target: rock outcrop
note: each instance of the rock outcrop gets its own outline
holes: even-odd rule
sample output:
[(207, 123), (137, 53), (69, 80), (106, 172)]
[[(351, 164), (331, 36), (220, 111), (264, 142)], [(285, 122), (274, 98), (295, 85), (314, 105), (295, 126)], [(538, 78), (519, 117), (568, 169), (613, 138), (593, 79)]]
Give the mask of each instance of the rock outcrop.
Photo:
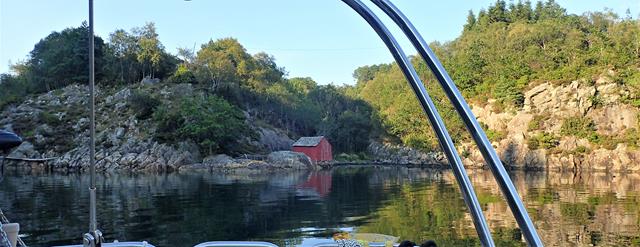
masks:
[[(100, 170), (119, 170), (142, 171), (171, 171), (176, 170), (181, 166), (190, 164), (196, 162), (198, 158), (198, 154), (197, 149), (191, 149), (195, 145), (188, 143), (181, 143), (177, 148), (155, 142), (146, 142), (139, 140), (132, 139), (122, 146), (115, 146), (111, 148), (98, 150), (96, 153), (96, 167)], [(87, 146), (83, 146), (66, 153), (51, 163), (52, 169), (63, 170), (83, 170), (87, 169), (89, 162), (89, 150)]]
[(281, 150), (290, 150), (292, 144), (295, 142), (282, 131), (277, 129), (271, 129), (262, 127), (258, 127), (258, 132), (259, 136), (258, 143), (262, 148), (271, 152)]
[(254, 170), (258, 170), (262, 171), (267, 170), (271, 171), (276, 170), (312, 170), (320, 168), (312, 163), (309, 157), (302, 153), (287, 151), (275, 151), (266, 156), (264, 160), (259, 160), (243, 158), (233, 158), (227, 155), (223, 154), (206, 157), (201, 163), (195, 163), (182, 166), (178, 169), (181, 171), (197, 171), (208, 170), (223, 171)]
[[(244, 159), (234, 159), (227, 156), (214, 156), (203, 159), (199, 148), (194, 142), (187, 140), (171, 144), (157, 142), (154, 137), (155, 127), (151, 119), (138, 119), (130, 110), (129, 100), (136, 85), (115, 89), (96, 88), (96, 165), (98, 170), (161, 171), (174, 171), (202, 167), (209, 169), (214, 167), (224, 169), (239, 168), (262, 169), (314, 169), (305, 154), (289, 152), (278, 152), (270, 154), (267, 161)], [(25, 138), (25, 142), (8, 155), (12, 157), (31, 158), (56, 157), (53, 161), (47, 162), (48, 167), (55, 170), (86, 170), (89, 165), (89, 149), (88, 86), (73, 85), (27, 99), (21, 104), (9, 107), (0, 113), (0, 128), (16, 132)], [(247, 140), (248, 144), (266, 153), (289, 149), (293, 141), (281, 130), (268, 127), (251, 125), (260, 136), (256, 141)], [(163, 100), (171, 100), (181, 97), (193, 97), (198, 93), (191, 84), (164, 84), (152, 83), (150, 91), (154, 91)], [(13, 165), (26, 166), (31, 164), (12, 162)]]
[[(492, 132), (490, 139), (504, 164), (509, 168), (519, 169), (581, 172), (586, 171), (623, 172), (640, 172), (640, 150), (637, 146), (640, 142), (639, 130), (640, 110), (623, 99), (639, 98), (622, 85), (616, 83), (604, 76), (593, 82), (583, 81), (576, 81), (563, 85), (556, 85), (549, 83), (542, 83), (525, 92), (523, 107), (516, 109), (504, 109), (494, 100), (488, 100), (487, 104), (480, 106), (472, 104), (472, 110), (479, 121), (486, 126), (485, 132)], [(422, 152), (409, 148), (373, 142), (368, 149), (376, 161), (384, 163), (407, 164), (424, 164), (447, 165), (447, 160), (442, 154)], [(457, 143), (458, 151), (466, 167), (485, 168), (484, 159), (473, 142)], [(582, 130), (571, 130), (575, 126), (567, 125), (563, 131), (563, 126), (568, 119), (577, 119), (584, 122), (587, 133), (576, 134)]]
[(437, 152), (423, 152), (412, 148), (388, 144), (384, 144), (377, 142), (372, 142), (368, 148), (369, 153), (372, 155), (375, 162), (390, 164), (411, 165), (445, 166), (447, 165), (445, 156), (441, 153)]
[[(629, 131), (637, 130), (640, 111), (637, 107), (624, 103), (621, 99), (630, 97), (630, 92), (622, 86), (603, 77), (592, 83), (581, 81), (574, 81), (567, 85), (553, 85), (549, 83), (543, 83), (525, 92), (524, 106), (520, 110), (500, 111), (494, 109), (494, 104), (488, 104), (482, 107), (472, 106), (472, 109), (478, 120), (487, 125), (490, 130), (504, 133), (504, 138), (492, 141), (505, 164), (514, 168), (546, 170), (635, 172), (640, 170), (640, 150), (625, 143), (623, 135)], [(593, 137), (579, 137), (562, 131), (563, 123), (570, 118), (584, 119), (593, 125)], [(482, 157), (473, 144), (465, 143), (459, 148), (461, 153), (469, 154), (464, 160), (466, 165), (476, 167), (485, 166)], [(549, 147), (530, 146), (530, 142), (542, 133), (553, 138)], [(608, 138), (610, 143), (606, 145), (596, 138)], [(626, 138), (638, 138), (636, 131)]]
[(312, 168), (315, 168), (313, 163), (309, 157), (303, 153), (298, 152), (286, 151), (278, 151), (270, 153), (267, 157), (267, 162), (271, 163), (279, 168), (291, 168), (300, 170)]

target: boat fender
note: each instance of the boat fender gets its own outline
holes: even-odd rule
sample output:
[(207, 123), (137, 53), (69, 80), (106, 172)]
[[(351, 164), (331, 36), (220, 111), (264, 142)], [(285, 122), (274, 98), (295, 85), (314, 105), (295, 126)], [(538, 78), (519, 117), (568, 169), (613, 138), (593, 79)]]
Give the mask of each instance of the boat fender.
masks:
[[(413, 247), (418, 246), (414, 242), (407, 240), (404, 241), (403, 241), (397, 246), (400, 247)], [(432, 240), (428, 240), (419, 245), (419, 247), (437, 247), (436, 243)]]

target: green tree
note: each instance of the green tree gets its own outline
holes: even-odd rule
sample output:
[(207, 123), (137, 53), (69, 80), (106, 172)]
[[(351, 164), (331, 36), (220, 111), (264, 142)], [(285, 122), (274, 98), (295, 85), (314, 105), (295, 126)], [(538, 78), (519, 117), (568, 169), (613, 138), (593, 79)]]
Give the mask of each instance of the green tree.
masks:
[(106, 75), (104, 81), (111, 83), (127, 84), (139, 81), (146, 76), (163, 79), (172, 75), (178, 63), (178, 59), (174, 56), (167, 53), (159, 40), (154, 23), (147, 23), (145, 26), (132, 28), (131, 32), (119, 29), (110, 34), (106, 55)]
[(247, 66), (250, 55), (246, 53), (245, 49), (234, 39), (230, 38), (226, 38), (215, 41), (211, 40), (207, 43), (202, 45), (201, 49), (197, 53), (195, 60), (195, 74), (199, 81), (204, 82), (210, 85), (212, 89), (216, 90), (229, 84), (238, 84), (241, 78), (241, 74), (247, 73), (249, 70)]
[(137, 53), (137, 59), (143, 66), (143, 77), (148, 76), (152, 78), (156, 77), (154, 73), (160, 64), (161, 59), (164, 48), (158, 38), (155, 25), (153, 22), (147, 22), (143, 27), (139, 28), (134, 28), (133, 33), (137, 36), (137, 40), (139, 49)]
[(348, 110), (341, 113), (335, 120), (335, 126), (327, 137), (334, 143), (333, 147), (337, 150), (344, 152), (361, 152), (366, 151), (366, 149), (369, 144), (372, 128), (370, 113), (368, 112), (356, 112)]
[(0, 74), (0, 88), (3, 88), (0, 91), (0, 110), (4, 108), (4, 106), (15, 103), (19, 103), (29, 91), (28, 85), (24, 76), (16, 76), (9, 74)]
[(118, 77), (121, 82), (135, 81), (137, 77), (137, 55), (139, 52), (140, 47), (138, 45), (137, 38), (122, 29), (119, 29), (110, 34), (108, 46), (115, 59), (115, 64), (117, 64)]
[(494, 22), (509, 22), (507, 6), (506, 7), (506, 2), (502, 0), (497, 0), (494, 5), (489, 7), (488, 12), (488, 14), (489, 22), (493, 23)]
[(316, 89), (318, 86), (317, 84), (312, 78), (308, 77), (303, 78), (299, 77), (294, 77), (296, 78), (292, 78), (287, 81), (291, 88), (296, 92), (304, 95), (305, 96), (310, 92)]
[(522, 1), (518, 1), (518, 2), (519, 3), (510, 5), (510, 20), (514, 22), (517, 21), (525, 21), (527, 22), (532, 20), (533, 16), (533, 11), (530, 0), (527, 0), (523, 2)]
[(275, 61), (275, 58), (272, 56), (263, 52), (261, 52), (254, 55), (253, 59), (255, 67), (251, 73), (249, 80), (249, 86), (255, 89), (261, 88), (275, 82), (282, 80), (285, 74), (284, 69), (278, 66)]
[[(622, 19), (610, 12), (593, 12), (581, 16), (570, 15), (554, 1), (537, 2), (535, 10), (528, 1), (513, 3), (507, 9), (505, 1), (497, 1), (486, 10), (481, 10), (476, 17), (470, 14), (463, 33), (453, 41), (442, 44), (429, 44), (439, 57), (457, 85), (471, 102), (486, 104), (489, 98), (497, 99), (496, 109), (522, 107), (524, 100), (524, 91), (537, 83), (547, 81), (560, 84), (578, 80), (588, 82), (595, 76), (601, 76), (604, 71), (615, 71), (614, 80), (636, 92), (640, 89), (640, 83), (636, 83), (640, 77), (640, 52), (640, 26), (638, 20)], [(437, 148), (437, 143), (424, 116), (400, 70), (392, 62), (391, 69), (370, 74), (367, 66), (356, 71), (359, 76), (356, 95), (372, 105), (375, 112), (371, 114), (381, 120), (383, 132), (391, 136), (388, 140), (397, 140), (407, 145), (427, 149)], [(432, 86), (434, 79), (424, 62), (413, 60), (414, 64), (455, 139), (465, 138), (461, 134), (464, 130), (455, 113), (441, 93), (440, 89)], [(548, 140), (534, 141), (551, 147), (553, 143), (552, 138)], [(635, 96), (629, 103), (640, 102)]]
[(471, 30), (474, 26), (476, 22), (476, 19), (475, 15), (472, 10), (469, 10), (467, 17), (467, 19), (466, 24), (465, 24), (463, 29), (466, 31)]
[[(26, 63), (24, 69), (23, 74), (28, 74), (27, 80), (33, 85), (32, 89), (38, 92), (48, 91), (68, 85), (72, 83), (87, 83), (89, 74), (87, 61), (89, 56), (88, 41), (88, 26), (84, 22), (80, 27), (74, 28), (67, 28), (60, 32), (54, 32), (38, 42), (30, 53), (29, 59)], [(103, 60), (105, 49), (105, 45), (103, 41), (100, 37), (95, 37), (95, 50), (96, 80), (100, 80), (103, 75)]]
[(356, 84), (360, 87), (367, 82), (375, 78), (377, 72), (384, 72), (389, 70), (391, 66), (387, 64), (377, 64), (379, 65), (364, 66), (357, 68), (353, 73), (353, 77), (356, 81)]
[(553, 0), (548, 0), (544, 3), (540, 2), (536, 5), (535, 14), (538, 20), (548, 19), (559, 18), (566, 16), (566, 10)]

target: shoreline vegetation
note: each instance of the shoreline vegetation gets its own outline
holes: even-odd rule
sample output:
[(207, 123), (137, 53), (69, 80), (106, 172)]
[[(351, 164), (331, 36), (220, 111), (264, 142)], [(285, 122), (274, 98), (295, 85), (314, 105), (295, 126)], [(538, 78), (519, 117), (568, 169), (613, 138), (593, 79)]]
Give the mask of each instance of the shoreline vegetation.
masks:
[[(237, 39), (229, 38), (209, 41), (196, 50), (179, 49), (175, 55), (165, 50), (153, 22), (129, 31), (118, 29), (105, 38), (96, 37), (97, 121), (97, 165), (100, 170), (173, 171), (184, 169), (209, 169), (214, 166), (277, 169), (316, 169), (297, 154), (278, 152), (289, 150), (293, 141), (302, 136), (324, 135), (333, 146), (336, 160), (351, 162), (368, 160), (397, 164), (446, 164), (430, 126), (396, 63), (363, 66), (354, 70), (355, 85), (319, 85), (311, 78), (289, 78), (285, 69), (277, 64), (274, 57), (265, 53), (249, 54)], [(610, 11), (569, 14), (555, 1), (534, 2), (522, 1), (509, 3), (499, 0), (477, 14), (470, 12), (462, 34), (452, 41), (430, 44), (466, 98), (507, 167), (526, 170), (640, 172), (640, 20), (627, 14), (621, 17)], [(53, 32), (35, 44), (27, 59), (12, 66), (13, 73), (0, 75), (0, 128), (19, 133), (27, 142), (11, 152), (10, 157), (59, 157), (49, 165), (55, 169), (81, 169), (88, 164), (87, 63), (87, 24)], [(483, 168), (482, 158), (448, 100), (421, 59), (412, 56), (412, 61), (445, 121), (467, 168)], [(246, 155), (282, 155), (293, 163), (231, 158)]]

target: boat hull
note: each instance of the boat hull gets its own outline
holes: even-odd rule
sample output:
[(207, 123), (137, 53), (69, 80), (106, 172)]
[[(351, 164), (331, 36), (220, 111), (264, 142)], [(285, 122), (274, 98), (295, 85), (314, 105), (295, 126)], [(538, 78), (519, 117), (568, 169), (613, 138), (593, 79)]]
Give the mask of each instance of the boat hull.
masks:
[(15, 147), (19, 146), (23, 141), (19, 136), (13, 133), (6, 131), (0, 130), (0, 150), (8, 150)]

